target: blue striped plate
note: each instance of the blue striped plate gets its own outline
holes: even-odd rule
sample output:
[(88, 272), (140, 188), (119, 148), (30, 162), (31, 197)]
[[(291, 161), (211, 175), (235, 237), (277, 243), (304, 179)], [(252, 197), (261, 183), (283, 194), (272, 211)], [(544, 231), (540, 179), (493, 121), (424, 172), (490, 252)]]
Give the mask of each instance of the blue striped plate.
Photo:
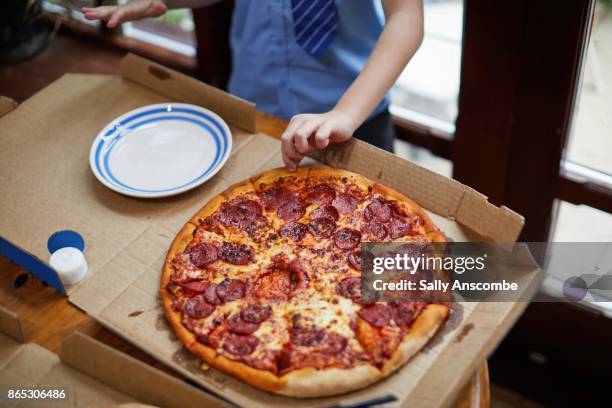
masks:
[(107, 187), (117, 192), (131, 196), (148, 198), (175, 195), (197, 187), (209, 179), (220, 170), (230, 156), (232, 145), (232, 137), (228, 126), (218, 115), (201, 107), (180, 103), (164, 103), (146, 106), (129, 112), (110, 122), (97, 136), (92, 145), (90, 152), (90, 166), (97, 179)]

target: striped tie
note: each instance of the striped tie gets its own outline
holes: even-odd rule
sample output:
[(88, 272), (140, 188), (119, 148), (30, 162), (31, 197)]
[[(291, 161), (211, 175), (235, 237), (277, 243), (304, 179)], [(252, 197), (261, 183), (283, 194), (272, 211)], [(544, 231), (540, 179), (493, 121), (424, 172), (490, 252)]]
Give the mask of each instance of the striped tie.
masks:
[(335, 37), (337, 29), (337, 15), (334, 0), (292, 0), (292, 10), (296, 40), (307, 52), (314, 56), (320, 55), (329, 45)]

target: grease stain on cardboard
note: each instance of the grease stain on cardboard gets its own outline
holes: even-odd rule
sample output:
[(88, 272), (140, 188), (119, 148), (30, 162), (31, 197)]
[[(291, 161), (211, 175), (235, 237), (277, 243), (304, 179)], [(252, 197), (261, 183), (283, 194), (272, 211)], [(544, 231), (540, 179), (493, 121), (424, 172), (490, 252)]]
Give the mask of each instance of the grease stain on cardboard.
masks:
[(422, 353), (428, 353), (431, 349), (435, 348), (438, 344), (442, 343), (447, 334), (453, 332), (462, 323), (464, 316), (464, 310), (463, 306), (459, 303), (453, 302), (450, 307), (449, 316), (446, 322), (438, 332), (422, 349)]
[(128, 314), (129, 317), (136, 317), (142, 315), (144, 312), (144, 310), (137, 310)]
[(454, 341), (457, 343), (461, 342), (474, 328), (475, 327), (473, 323), (469, 323), (462, 327), (462, 328), (455, 338)]

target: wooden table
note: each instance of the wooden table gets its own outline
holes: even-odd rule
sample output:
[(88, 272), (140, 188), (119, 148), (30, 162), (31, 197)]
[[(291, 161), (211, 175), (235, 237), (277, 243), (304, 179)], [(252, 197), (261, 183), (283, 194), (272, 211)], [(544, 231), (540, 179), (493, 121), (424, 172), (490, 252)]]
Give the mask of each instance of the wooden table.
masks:
[[(17, 265), (0, 256), (0, 304), (16, 312), (21, 318), (27, 339), (55, 352), (59, 352), (62, 341), (74, 332), (78, 330), (164, 371), (181, 377), (140, 350), (101, 326), (84, 313), (68, 302), (68, 298), (45, 286)], [(455, 404), (458, 407), (489, 407), (489, 387), (488, 370), (486, 361), (462, 391)], [(258, 113), (257, 120), (257, 130), (279, 138), (287, 122), (266, 114)], [(20, 282), (22, 286), (16, 287)]]

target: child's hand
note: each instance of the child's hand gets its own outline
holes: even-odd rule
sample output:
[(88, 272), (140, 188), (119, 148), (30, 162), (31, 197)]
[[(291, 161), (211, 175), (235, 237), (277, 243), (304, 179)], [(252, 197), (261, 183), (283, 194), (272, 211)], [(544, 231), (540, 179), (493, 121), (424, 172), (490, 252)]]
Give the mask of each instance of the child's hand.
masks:
[(352, 118), (347, 113), (337, 110), (333, 110), (323, 114), (303, 114), (294, 116), (289, 123), (287, 128), (281, 137), (283, 161), (289, 171), (294, 171), (304, 157), (308, 154), (316, 150), (325, 148), (331, 142), (342, 142), (348, 140), (357, 128)]
[(84, 7), (81, 10), (87, 20), (99, 20), (108, 21), (107, 28), (114, 28), (123, 22), (136, 20), (148, 17), (157, 17), (163, 14), (167, 11), (167, 6), (160, 0), (133, 0), (124, 5), (116, 6), (105, 6), (93, 8)]

